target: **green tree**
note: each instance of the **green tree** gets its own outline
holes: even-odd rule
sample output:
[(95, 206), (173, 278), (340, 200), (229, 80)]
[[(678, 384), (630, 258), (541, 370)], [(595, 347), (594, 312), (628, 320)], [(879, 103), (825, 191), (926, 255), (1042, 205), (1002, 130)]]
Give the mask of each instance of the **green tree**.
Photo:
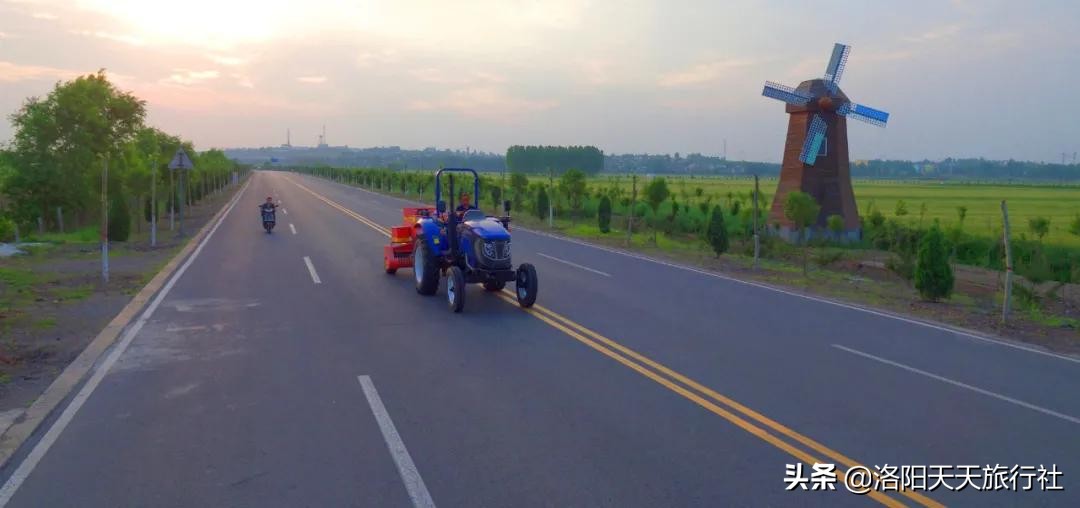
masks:
[(798, 233), (799, 243), (802, 244), (803, 257), (802, 261), (803, 275), (807, 275), (807, 268), (808, 248), (805, 244), (806, 230), (809, 226), (815, 223), (820, 212), (820, 205), (809, 194), (799, 191), (793, 191), (788, 194), (785, 200), (783, 209), (785, 217), (790, 221)]
[(611, 217), (612, 211), (612, 205), (610, 197), (605, 194), (600, 199), (597, 216), (598, 218), (598, 225), (601, 232), (606, 233), (610, 232)]
[(1070, 223), (1068, 231), (1073, 235), (1080, 236), (1080, 213), (1078, 213)]
[(572, 224), (576, 222), (577, 216), (583, 204), (583, 199), (587, 189), (586, 175), (582, 171), (575, 169), (571, 169), (562, 174), (559, 181), (559, 190), (562, 196), (565, 196), (568, 200), (573, 213), (571, 215)]
[(523, 172), (513, 171), (510, 176), (510, 182), (509, 184), (512, 191), (513, 198), (515, 205), (520, 204), (527, 188), (529, 183), (528, 178)]
[(962, 227), (966, 217), (968, 210), (967, 206), (960, 205), (956, 208), (960, 225), (962, 229)]
[(27, 221), (39, 216), (51, 220), (56, 205), (80, 213), (98, 207), (101, 169), (106, 158), (110, 160), (110, 172), (124, 170), (122, 147), (131, 140), (142, 125), (145, 114), (145, 103), (128, 93), (120, 91), (106, 78), (104, 70), (69, 81), (58, 83), (45, 98), (30, 98), (10, 118), (15, 132), (9, 148), (13, 171), (6, 180), (4, 190), (17, 217)]
[(929, 301), (936, 301), (950, 296), (954, 286), (954, 278), (945, 244), (944, 235), (935, 220), (934, 225), (929, 229), (920, 241), (914, 276), (915, 286), (923, 298)]
[(710, 246), (716, 255), (718, 257), (727, 251), (729, 247), (728, 233), (724, 218), (724, 213), (721, 207), (718, 205), (713, 207), (709, 217), (709, 220), (706, 231), (706, 238)]
[(109, 200), (108, 225), (108, 236), (111, 241), (126, 242), (130, 236), (131, 224), (131, 218), (126, 198), (119, 188), (116, 191), (111, 193)]
[(550, 202), (545, 187), (543, 186), (538, 188), (537, 195), (535, 212), (538, 219), (543, 220), (548, 217)]
[(840, 238), (844, 231), (844, 221), (842, 215), (834, 214), (827, 217), (826, 222), (827, 228), (834, 237), (835, 238)]
[(899, 200), (896, 204), (895, 210), (894, 212), (895, 216), (900, 217), (907, 215), (908, 211), (904, 200)]
[(492, 199), (494, 210), (501, 210), (502, 187), (496, 185), (492, 185), (489, 190)]
[(670, 191), (666, 181), (663, 177), (658, 177), (652, 179), (646, 186), (644, 190), (646, 201), (652, 210), (654, 219), (653, 238), (654, 246), (657, 242), (657, 224), (659, 220), (659, 206), (670, 196)]
[(1040, 243), (1042, 242), (1044, 237), (1048, 234), (1050, 225), (1050, 219), (1043, 216), (1037, 216), (1029, 219), (1028, 223), (1029, 229), (1033, 235), (1035, 235)]

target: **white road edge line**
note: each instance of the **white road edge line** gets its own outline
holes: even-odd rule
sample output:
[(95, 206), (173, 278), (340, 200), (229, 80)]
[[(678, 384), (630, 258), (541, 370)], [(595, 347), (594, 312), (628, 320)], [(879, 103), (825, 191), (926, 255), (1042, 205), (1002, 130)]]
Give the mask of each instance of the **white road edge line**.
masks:
[[(594, 244), (525, 227), (519, 226), (515, 228), (534, 234), (603, 251), (716, 278), (809, 300), (909, 323), (997, 345), (1080, 364), (1080, 358), (1051, 352), (954, 328), (943, 326), (882, 311), (807, 294), (803, 294), (767, 284), (744, 280), (688, 266), (661, 260), (647, 256)], [(413, 205), (418, 204), (415, 201), (382, 194), (358, 187), (350, 186), (312, 176), (311, 179), (336, 185), (380, 197)], [(300, 175), (302, 178), (309, 175)]]
[(1080, 418), (1068, 415), (1048, 409), (1013, 398), (983, 389), (961, 382), (950, 379), (906, 365), (837, 344), (832, 344), (833, 347), (856, 355), (918, 374), (940, 381), (1023, 407), (1076, 424), (1080, 424)]
[(293, 235), (297, 235), (297, 231), (294, 225), (295, 224), (290, 223), (289, 226), (291, 231)]
[(1080, 364), (1080, 358), (1055, 353), (1022, 345), (999, 339), (983, 336), (962, 330), (939, 325), (869, 308), (820, 297), (800, 293), (762, 283), (740, 279), (684, 265), (669, 262), (634, 253), (614, 249), (518, 226), (518, 229), (542, 236), (633, 258), (728, 281), (780, 293), (787, 295), (853, 310), (929, 328), (997, 345)]
[(359, 375), (358, 379), (369, 405), (376, 420), (408, 493), (415, 507), (422, 508), (434, 508), (435, 505), (425, 484), (383, 404), (369, 375)]
[(537, 252), (538, 255), (545, 258), (561, 263), (577, 268), (601, 275), (605, 277), (612, 277), (608, 273), (597, 270), (575, 263), (552, 256), (543, 253)]
[(314, 284), (321, 284), (321, 281), (310, 258), (308, 256), (304, 256), (303, 258), (312, 279)]
[(0, 491), (0, 508), (6, 506), (20, 487), (72, 420), (76, 414), (98, 386), (104, 377), (119, 358), (124, 353), (140, 330), (150, 318), (178, 280), (195, 260), (220, 226), (229, 215), (235, 205), (248, 187), (248, 182), (236, 195), (226, 211), (184, 263), (158, 293), (136, 322), (126, 331), (121, 340), (90, 377), (56, 420), (8, 479)]
[(282, 211), (284, 215), (288, 215), (288, 213), (286, 209), (284, 208), (282, 208)]

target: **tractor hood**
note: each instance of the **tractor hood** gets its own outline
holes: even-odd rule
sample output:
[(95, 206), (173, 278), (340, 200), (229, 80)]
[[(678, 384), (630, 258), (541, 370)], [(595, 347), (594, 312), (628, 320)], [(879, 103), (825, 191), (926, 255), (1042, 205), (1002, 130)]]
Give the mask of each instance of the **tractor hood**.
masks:
[(501, 222), (494, 218), (489, 217), (481, 220), (476, 220), (466, 221), (465, 224), (476, 236), (485, 240), (510, 240), (510, 235), (504, 227)]

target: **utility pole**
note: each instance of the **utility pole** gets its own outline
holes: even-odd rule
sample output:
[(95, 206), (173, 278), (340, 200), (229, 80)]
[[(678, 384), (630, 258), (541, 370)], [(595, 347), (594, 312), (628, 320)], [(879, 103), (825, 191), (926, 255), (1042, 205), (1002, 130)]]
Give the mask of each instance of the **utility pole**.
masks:
[(183, 170), (179, 170), (180, 172), (178, 178), (179, 184), (179, 191), (180, 197), (178, 205), (178, 215), (179, 215), (178, 230), (177, 237), (183, 237), (184, 235), (183, 225), (184, 209), (185, 202), (187, 198), (185, 191), (185, 187), (184, 182), (186, 174)]
[(555, 190), (553, 182), (553, 169), (549, 166), (549, 187), (551, 191), (551, 195), (549, 197), (549, 228), (553, 228), (553, 210), (554, 206)]
[(169, 207), (170, 229), (172, 232), (175, 228), (175, 218), (176, 196), (174, 178), (174, 171), (169, 172), (170, 179)]
[(107, 185), (108, 177), (108, 154), (106, 153), (103, 159), (103, 163), (101, 185), (101, 208), (102, 210), (100, 232), (101, 252), (101, 264), (102, 280), (104, 285), (108, 285), (109, 279), (108, 246), (108, 214), (107, 197), (108, 189)]
[(1001, 208), (1003, 216), (1003, 238), (1006, 261), (1005, 284), (1005, 292), (1003, 301), (1002, 318), (1002, 322), (1006, 324), (1010, 310), (1010, 304), (1012, 285), (1013, 263), (1009, 240), (1010, 234), (1010, 228), (1006, 200), (1001, 200)]
[(156, 217), (157, 212), (156, 193), (156, 179), (157, 159), (156, 154), (151, 161), (152, 184), (151, 193), (151, 247), (156, 247), (156, 232), (157, 228)]
[(637, 174), (632, 174), (631, 178), (632, 182), (632, 191), (629, 211), (627, 217), (627, 237), (626, 242), (627, 246), (631, 246), (632, 234), (632, 227), (634, 215), (634, 211), (636, 204), (636, 199), (637, 187), (636, 189), (637, 178)]
[(757, 174), (754, 174), (754, 181), (753, 208), (753, 228), (754, 256), (753, 267), (756, 271), (758, 267), (759, 261), (760, 246), (758, 218), (759, 216), (759, 179)]

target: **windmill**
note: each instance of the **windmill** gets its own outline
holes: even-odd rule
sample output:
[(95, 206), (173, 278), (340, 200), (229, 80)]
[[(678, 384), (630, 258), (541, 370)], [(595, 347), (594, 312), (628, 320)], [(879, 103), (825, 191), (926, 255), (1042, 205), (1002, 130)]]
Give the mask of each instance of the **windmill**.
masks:
[(791, 237), (792, 225), (783, 214), (784, 201), (789, 192), (799, 190), (811, 195), (822, 206), (816, 226), (823, 226), (830, 215), (839, 215), (844, 219), (845, 237), (857, 239), (860, 233), (860, 225), (851, 184), (847, 142), (847, 118), (857, 119), (884, 128), (890, 115), (886, 112), (852, 102), (838, 86), (850, 52), (850, 46), (836, 43), (823, 78), (805, 81), (795, 88), (772, 82), (766, 82), (761, 95), (787, 103), (786, 112), (790, 115), (779, 185), (774, 197), (769, 219), (769, 223), (779, 225), (782, 236)]

